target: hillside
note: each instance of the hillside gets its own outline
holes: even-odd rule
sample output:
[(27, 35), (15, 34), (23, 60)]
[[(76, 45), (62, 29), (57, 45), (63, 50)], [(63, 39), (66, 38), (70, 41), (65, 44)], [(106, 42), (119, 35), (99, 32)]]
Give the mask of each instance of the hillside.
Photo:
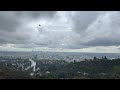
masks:
[[(47, 59), (41, 60), (35, 60), (33, 57), (33, 61), (37, 63), (36, 64), (35, 68), (29, 66), (31, 65), (31, 64), (29, 60), (30, 59), (16, 58), (0, 57), (0, 79), (119, 79), (120, 77), (120, 59), (114, 59), (110, 60), (105, 57), (101, 58), (100, 59), (95, 57), (92, 59), (85, 59), (84, 61), (80, 61), (78, 62), (76, 61), (72, 62), (68, 62), (63, 60), (51, 60)], [(27, 70), (24, 68), (28, 68), (26, 67), (31, 67)]]

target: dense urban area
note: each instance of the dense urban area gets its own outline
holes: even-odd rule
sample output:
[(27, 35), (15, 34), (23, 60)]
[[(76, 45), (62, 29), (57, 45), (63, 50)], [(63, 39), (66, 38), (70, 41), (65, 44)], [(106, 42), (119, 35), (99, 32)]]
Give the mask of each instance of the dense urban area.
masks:
[(80, 57), (76, 56), (72, 57), (72, 56), (61, 57), (61, 59), (59, 55), (52, 56), (46, 55), (40, 56), (38, 55), (26, 56), (8, 55), (1, 55), (0, 58), (0, 79), (119, 79), (120, 77), (120, 60), (119, 58), (115, 59), (116, 58), (110, 59), (109, 59), (105, 56), (104, 56), (101, 58), (95, 57), (91, 58), (87, 58), (83, 60), (80, 60)]

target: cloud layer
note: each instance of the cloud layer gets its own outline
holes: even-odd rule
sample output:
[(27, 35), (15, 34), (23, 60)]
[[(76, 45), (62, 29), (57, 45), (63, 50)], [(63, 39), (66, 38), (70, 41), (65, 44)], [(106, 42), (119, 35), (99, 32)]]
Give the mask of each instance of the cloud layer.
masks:
[[(13, 45), (10, 47), (23, 48), (34, 48), (39, 47), (54, 48), (73, 49), (79, 49), (92, 47), (101, 46), (119, 46), (120, 44), (119, 35), (120, 37), (120, 12), (118, 11), (0, 11), (0, 46)], [(41, 26), (38, 25), (40, 24)]]

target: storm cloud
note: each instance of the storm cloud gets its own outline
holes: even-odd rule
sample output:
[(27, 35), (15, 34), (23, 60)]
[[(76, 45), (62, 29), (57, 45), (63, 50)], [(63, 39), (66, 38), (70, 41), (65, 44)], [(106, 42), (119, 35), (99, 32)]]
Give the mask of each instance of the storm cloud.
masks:
[(100, 46), (119, 46), (120, 44), (119, 35), (120, 37), (120, 12), (118, 11), (0, 11), (0, 45), (3, 46), (7, 44), (12, 44), (15, 46), (13, 47), (22, 48), (34, 48), (39, 47), (54, 48), (73, 49), (77, 49), (93, 47)]

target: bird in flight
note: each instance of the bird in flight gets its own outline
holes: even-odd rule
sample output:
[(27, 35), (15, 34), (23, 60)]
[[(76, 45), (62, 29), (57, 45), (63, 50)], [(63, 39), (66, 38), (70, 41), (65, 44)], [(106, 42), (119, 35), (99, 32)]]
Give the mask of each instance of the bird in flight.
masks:
[(39, 26), (41, 26), (40, 23)]

